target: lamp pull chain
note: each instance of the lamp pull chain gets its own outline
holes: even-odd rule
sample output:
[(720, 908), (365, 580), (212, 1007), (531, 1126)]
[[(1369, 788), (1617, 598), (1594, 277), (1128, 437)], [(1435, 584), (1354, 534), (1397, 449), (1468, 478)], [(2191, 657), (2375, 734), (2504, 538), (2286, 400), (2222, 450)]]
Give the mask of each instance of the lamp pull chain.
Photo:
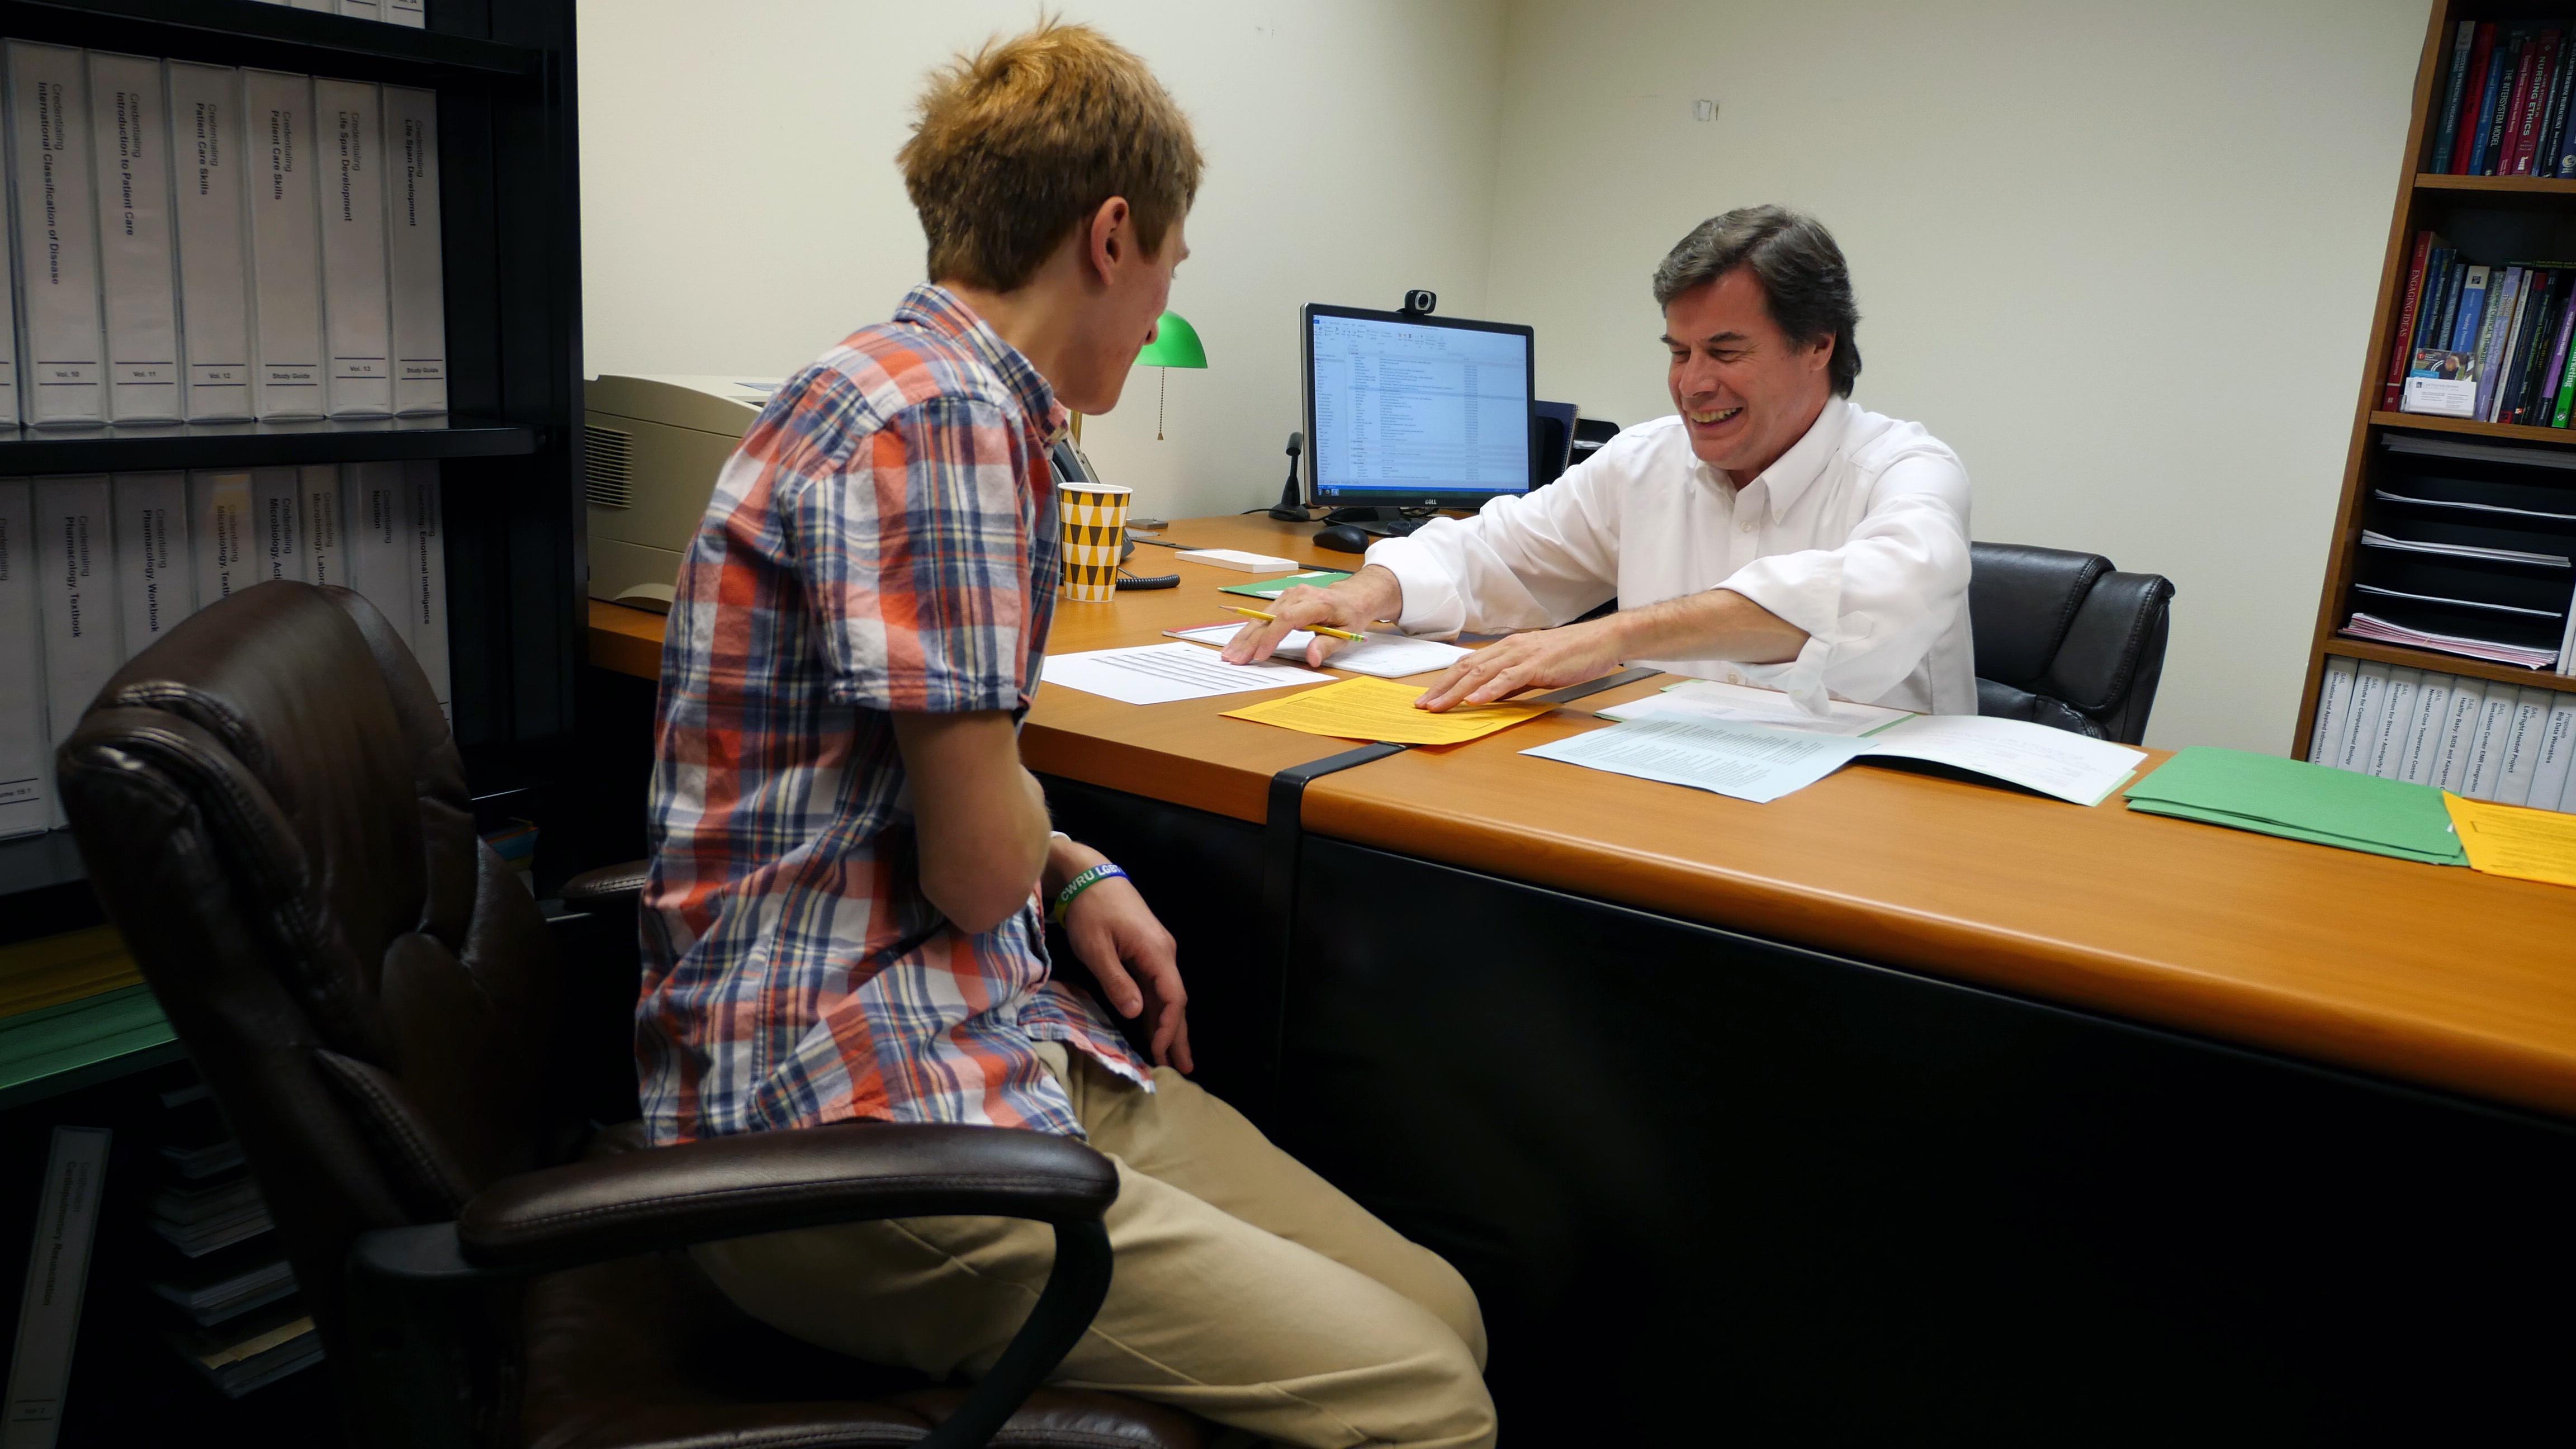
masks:
[(1168, 377), (1169, 367), (1158, 368), (1158, 402), (1157, 441), (1164, 441), (1164, 406), (1167, 396)]

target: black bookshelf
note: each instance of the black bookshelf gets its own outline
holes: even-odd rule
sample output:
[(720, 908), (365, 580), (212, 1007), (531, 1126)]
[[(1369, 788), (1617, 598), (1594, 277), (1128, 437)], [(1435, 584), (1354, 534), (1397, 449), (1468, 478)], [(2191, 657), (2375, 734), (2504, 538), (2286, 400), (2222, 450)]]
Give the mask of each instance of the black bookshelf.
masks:
[[(573, 0), (430, 0), (426, 30), (244, 0), (0, 0), (0, 37), (424, 87), (439, 94), (450, 414), (442, 418), (53, 430), (0, 428), (0, 475), (442, 459), (454, 733), (476, 792), (523, 791), (517, 813), (542, 812), (572, 751), (587, 548), (579, 494), (580, 292)], [(67, 834), (0, 846), (0, 939), (93, 924), (98, 918)]]

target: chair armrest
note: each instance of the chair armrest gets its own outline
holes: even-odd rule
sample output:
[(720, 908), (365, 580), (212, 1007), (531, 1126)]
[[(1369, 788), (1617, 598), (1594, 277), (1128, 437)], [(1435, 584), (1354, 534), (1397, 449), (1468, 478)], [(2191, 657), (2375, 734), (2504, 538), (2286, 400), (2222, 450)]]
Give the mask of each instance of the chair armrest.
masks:
[(1019, 1129), (914, 1124), (848, 1123), (816, 1128), (746, 1134), (606, 1155), (501, 1179), (471, 1199), (454, 1222), (364, 1232), (351, 1247), (350, 1308), (365, 1382), (399, 1382), (400, 1327), (419, 1316), (402, 1292), (549, 1271), (753, 1234), (903, 1216), (996, 1215), (1049, 1222), (1055, 1229), (1056, 1257), (1043, 1290), (1018, 1333), (960, 1407), (915, 1449), (956, 1449), (984, 1445), (1078, 1339), (1107, 1294), (1113, 1255), (1102, 1217), (1119, 1192), (1114, 1164), (1078, 1141)]
[(818, 1128), (742, 1134), (606, 1156), (518, 1175), (493, 1184), (466, 1204), (456, 1223), (459, 1245), (468, 1261), (490, 1268), (535, 1270), (735, 1237), (843, 1222), (926, 1215), (991, 1215), (1057, 1222), (1099, 1219), (1118, 1193), (1116, 1174), (1108, 1160), (1075, 1140), (1022, 1130), (922, 1124), (850, 1123)]

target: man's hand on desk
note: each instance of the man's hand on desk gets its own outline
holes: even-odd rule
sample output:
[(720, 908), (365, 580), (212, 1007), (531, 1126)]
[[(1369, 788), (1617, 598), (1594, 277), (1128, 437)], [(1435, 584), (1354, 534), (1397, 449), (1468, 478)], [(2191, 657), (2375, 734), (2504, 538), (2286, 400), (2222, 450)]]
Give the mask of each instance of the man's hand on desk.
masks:
[(1713, 589), (1599, 619), (1509, 636), (1457, 662), (1418, 697), (1417, 707), (1437, 712), (1462, 704), (1489, 704), (1526, 690), (1552, 688), (1597, 678), (1631, 659), (1714, 657), (1758, 664), (1795, 660), (1808, 639), (1807, 633), (1729, 589)]
[[(1286, 591), (1269, 606), (1276, 622), (1250, 622), (1231, 639), (1222, 653), (1226, 662), (1242, 664), (1264, 660), (1289, 632), (1319, 625), (1360, 634), (1373, 621), (1397, 618), (1402, 608), (1402, 589), (1394, 574), (1381, 566), (1367, 565), (1350, 578), (1324, 589), (1301, 585)], [(1305, 653), (1308, 665), (1321, 665), (1348, 642), (1317, 633)]]
[[(1094, 883), (1073, 900), (1063, 923), (1067, 938), (1121, 1015), (1131, 1019), (1145, 1015), (1150, 1025), (1150, 1055), (1156, 1065), (1169, 1065), (1186, 1074), (1194, 1070), (1185, 1011), (1187, 997), (1176, 962), (1176, 944), (1129, 880), (1116, 876)], [(1041, 886), (1047, 901), (1077, 874), (1106, 860), (1100, 853), (1070, 839), (1052, 839)]]

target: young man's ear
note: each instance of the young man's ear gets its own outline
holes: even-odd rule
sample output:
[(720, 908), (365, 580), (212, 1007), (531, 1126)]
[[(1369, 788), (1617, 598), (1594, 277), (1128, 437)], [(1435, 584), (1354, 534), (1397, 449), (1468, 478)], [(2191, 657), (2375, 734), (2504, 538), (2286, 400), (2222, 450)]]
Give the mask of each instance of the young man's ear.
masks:
[(1090, 269), (1105, 283), (1118, 262), (1123, 261), (1133, 239), (1128, 227), (1132, 209), (1123, 197), (1112, 196), (1094, 211), (1089, 223), (1087, 257)]

